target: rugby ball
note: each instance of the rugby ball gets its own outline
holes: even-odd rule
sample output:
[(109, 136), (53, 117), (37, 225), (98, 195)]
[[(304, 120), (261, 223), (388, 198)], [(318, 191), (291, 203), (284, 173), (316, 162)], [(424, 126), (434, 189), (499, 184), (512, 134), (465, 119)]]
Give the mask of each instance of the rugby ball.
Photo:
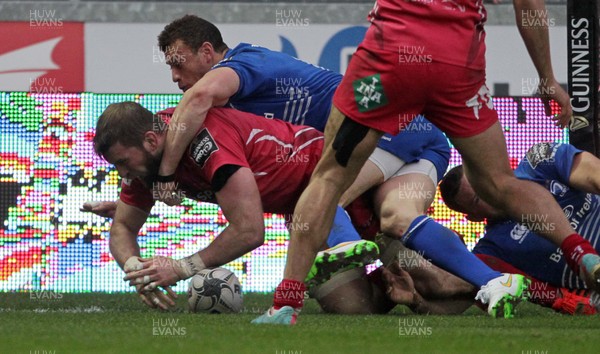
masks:
[(241, 286), (237, 277), (229, 270), (220, 267), (216, 268), (205, 269), (193, 276), (189, 284), (188, 295), (188, 306), (190, 312), (207, 313), (236, 313), (241, 311), (243, 306), (243, 302)]

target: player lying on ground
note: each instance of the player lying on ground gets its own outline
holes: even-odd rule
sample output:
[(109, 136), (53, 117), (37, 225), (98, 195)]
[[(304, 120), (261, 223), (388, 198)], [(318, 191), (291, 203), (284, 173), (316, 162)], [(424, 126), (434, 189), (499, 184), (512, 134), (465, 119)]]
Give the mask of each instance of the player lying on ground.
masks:
[[(491, 206), (479, 198), (465, 177), (461, 166), (456, 166), (446, 175), (440, 185), (443, 199), (450, 208), (466, 214), (468, 219), (475, 221), (487, 220), (485, 235), (478, 243), (472, 252), (492, 267), (499, 260), (514, 266), (500, 269), (516, 272), (515, 268), (531, 276), (556, 286), (574, 289), (588, 289), (587, 282), (570, 268), (561, 249), (552, 243), (537, 236), (537, 228), (528, 229), (523, 223), (517, 223), (508, 219), (505, 213)], [(590, 153), (579, 150), (569, 144), (549, 143), (540, 143), (531, 147), (515, 171), (515, 175), (520, 179), (534, 182), (548, 190), (561, 207), (573, 228), (600, 251), (600, 160)], [(539, 226), (550, 230), (555, 227), (551, 220), (542, 220)]]
[[(194, 16), (186, 16), (168, 25), (159, 37), (159, 47), (164, 51), (175, 82), (186, 92), (175, 113), (172, 123), (184, 125), (189, 128), (168, 130), (165, 150), (159, 171), (162, 176), (171, 175), (198, 127), (200, 127), (209, 108), (218, 105), (226, 105), (257, 114), (312, 126), (320, 130), (325, 126), (330, 111), (333, 93), (341, 80), (341, 75), (309, 64), (287, 55), (247, 44), (241, 44), (232, 49), (226, 47), (216, 26)], [(404, 127), (405, 131), (397, 136), (385, 135), (350, 188), (339, 200), (343, 207), (372, 186), (384, 182), (379, 191), (378, 214), (381, 218), (381, 229), (388, 234), (401, 238), (411, 248), (425, 252), (436, 264), (480, 287), (500, 278), (500, 274), (491, 270), (456, 243), (452, 232), (424, 215), (433, 199), (438, 178), (444, 173), (449, 157), (447, 141), (436, 127), (420, 116)], [(163, 183), (160, 190), (174, 191), (174, 183)], [(458, 257), (446, 257), (449, 249), (465, 253)], [(164, 193), (163, 201), (171, 204), (170, 193)], [(390, 113), (390, 118), (400, 122), (398, 112)], [(340, 217), (339, 207), (333, 221)]]
[[(462, 155), (467, 177), (482, 198), (508, 214), (512, 219), (521, 221), (524, 215), (547, 215), (556, 228), (538, 232), (561, 248), (571, 269), (590, 275), (589, 286), (600, 289), (600, 258), (590, 243), (575, 232), (556, 203), (546, 190), (533, 183), (516, 179), (510, 168), (505, 141), (491, 97), (485, 83), (485, 36), (484, 25), (486, 14), (482, 1), (452, 2), (421, 2), (378, 0), (369, 16), (370, 26), (363, 41), (353, 56), (345, 75), (334, 96), (333, 108), (325, 130), (325, 149), (308, 186), (299, 200), (294, 213), (308, 222), (309, 228), (291, 231), (284, 278), (276, 290), (272, 307), (255, 321), (261, 323), (294, 324), (304, 300), (295, 289), (301, 288), (319, 247), (327, 237), (339, 200), (352, 183), (384, 132), (395, 134), (417, 114), (423, 114), (445, 133)], [(572, 113), (568, 96), (555, 79), (551, 65), (547, 27), (541, 26), (525, 28), (520, 20), (524, 14), (545, 17), (544, 1), (531, 0), (514, 0), (517, 24), (540, 77), (540, 86), (545, 100), (554, 98), (562, 108), (556, 122), (565, 127)], [(543, 223), (533, 217), (528, 224), (537, 228)], [(509, 294), (499, 302), (512, 301)], [(409, 229), (420, 227), (418, 219)], [(511, 282), (498, 281), (497, 288)], [(483, 302), (496, 301), (483, 297)], [(423, 54), (415, 58), (415, 50)]]
[[(398, 304), (408, 306), (414, 313), (443, 315), (460, 314), (474, 304), (482, 305), (472, 300), (477, 289), (472, 285), (436, 266), (416, 252), (406, 248), (397, 240), (379, 234), (378, 243), (382, 254), (381, 258), (384, 265), (367, 274), (364, 266), (336, 274), (328, 281), (310, 291), (311, 297), (315, 298), (326, 312), (342, 314), (377, 314), (386, 313)], [(584, 289), (557, 286), (530, 276), (499, 259), (488, 259), (490, 267), (498, 271), (525, 274), (532, 281), (528, 288), (529, 301), (565, 314), (578, 315), (587, 315), (596, 314), (600, 308), (600, 297)], [(527, 256), (537, 259), (541, 258), (545, 250), (530, 249)], [(552, 268), (553, 261), (546, 259), (537, 266)], [(549, 274), (545, 278), (554, 278)]]

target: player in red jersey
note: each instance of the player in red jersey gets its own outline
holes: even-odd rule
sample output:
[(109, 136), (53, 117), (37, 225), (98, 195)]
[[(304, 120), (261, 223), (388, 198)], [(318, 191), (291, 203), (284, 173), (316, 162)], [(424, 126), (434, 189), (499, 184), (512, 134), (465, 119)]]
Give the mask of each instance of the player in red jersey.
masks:
[[(492, 205), (504, 211), (514, 220), (549, 220), (554, 227), (544, 228), (541, 221), (530, 222), (537, 229), (549, 230), (541, 234), (562, 248), (572, 269), (585, 275), (590, 287), (600, 290), (600, 259), (591, 245), (573, 230), (559, 207), (548, 192), (533, 183), (517, 180), (510, 168), (504, 137), (485, 80), (485, 32), (483, 26), (487, 16), (482, 0), (464, 1), (404, 1), (378, 0), (369, 16), (370, 26), (334, 96), (334, 105), (325, 130), (325, 151), (296, 207), (294, 215), (308, 222), (309, 227), (303, 230), (292, 230), (284, 278), (276, 290), (272, 308), (253, 322), (260, 323), (292, 324), (303, 304), (303, 299), (297, 295), (311, 264), (331, 225), (336, 204), (355, 178), (384, 131), (395, 135), (411, 119), (421, 112), (448, 135), (454, 145), (462, 154), (466, 174), (477, 194)], [(531, 0), (514, 0), (519, 29), (540, 77), (540, 91), (546, 101), (552, 98), (561, 106), (561, 112), (556, 118), (557, 124), (564, 127), (573, 115), (568, 95), (555, 80), (550, 60), (548, 31), (546, 26), (524, 27), (531, 21), (522, 21), (523, 17), (546, 17), (544, 2)], [(487, 292), (480, 297), (491, 309), (522, 298), (513, 288), (513, 279), (495, 279), (486, 285)], [(543, 18), (534, 23), (547, 23)]]
[[(166, 276), (170, 279), (152, 278), (156, 275), (146, 275), (153, 283), (172, 284), (181, 279), (189, 278), (202, 268), (222, 265), (243, 255), (263, 244), (264, 234), (263, 212), (291, 213), (297, 199), (307, 183), (320, 154), (323, 142), (323, 135), (312, 127), (294, 126), (279, 120), (270, 120), (232, 109), (215, 108), (211, 110), (205, 124), (198, 132), (176, 172), (178, 188), (186, 197), (202, 201), (218, 203), (230, 225), (206, 248), (178, 262), (164, 257), (155, 257), (153, 262), (172, 268), (173, 272), (160, 272), (158, 276)], [(97, 125), (94, 146), (97, 153), (113, 164), (124, 179), (120, 198), (111, 228), (110, 250), (118, 264), (125, 269), (138, 266), (139, 247), (136, 241), (139, 230), (144, 223), (154, 202), (153, 196), (162, 192), (153, 188), (162, 152), (167, 124), (136, 103), (126, 102), (110, 105), (100, 117)], [(147, 290), (152, 292), (141, 295), (147, 305), (164, 307), (173, 302), (159, 290), (150, 285)], [(137, 280), (139, 273), (133, 272), (128, 277)]]

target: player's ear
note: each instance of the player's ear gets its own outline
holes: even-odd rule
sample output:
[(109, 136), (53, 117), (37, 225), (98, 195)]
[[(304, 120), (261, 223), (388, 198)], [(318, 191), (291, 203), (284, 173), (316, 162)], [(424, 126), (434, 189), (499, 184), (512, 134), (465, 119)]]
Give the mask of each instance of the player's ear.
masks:
[(209, 42), (204, 42), (199, 48), (197, 54), (200, 55), (208, 61), (212, 61), (212, 59), (214, 55), (214, 49), (211, 43)]
[(156, 132), (152, 131), (147, 131), (144, 135), (144, 139), (143, 144), (145, 149), (150, 152), (155, 152), (160, 146), (160, 137)]

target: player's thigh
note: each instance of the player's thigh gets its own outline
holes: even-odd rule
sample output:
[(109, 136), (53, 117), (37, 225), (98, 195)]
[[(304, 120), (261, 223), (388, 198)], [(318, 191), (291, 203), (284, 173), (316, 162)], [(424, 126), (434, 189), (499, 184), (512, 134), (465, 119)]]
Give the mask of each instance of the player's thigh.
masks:
[(369, 158), (361, 169), (356, 179), (350, 187), (345, 192), (340, 200), (339, 205), (345, 207), (365, 192), (373, 187), (381, 184), (384, 180), (384, 175), (381, 169)]
[(515, 178), (510, 166), (505, 140), (500, 123), (497, 122), (485, 131), (477, 135), (466, 138), (451, 138), (452, 143), (460, 153), (462, 157), (465, 174), (474, 189), (486, 200), (498, 195), (502, 189), (510, 180)]
[(340, 200), (340, 205), (346, 206), (362, 194), (373, 187), (379, 185), (393, 177), (406, 163), (397, 156), (383, 149), (378, 146), (369, 157), (353, 184), (344, 194)]
[(346, 117), (338, 111), (334, 106), (325, 130), (325, 135), (326, 143), (323, 154), (313, 173), (313, 178), (324, 179), (329, 180), (339, 186), (342, 190), (346, 190), (354, 180), (370, 155), (373, 151), (383, 133), (379, 131), (364, 126)]
[(379, 215), (382, 231), (399, 238), (406, 230), (414, 219), (420, 215), (424, 215), (431, 204), (435, 196), (436, 190), (437, 173), (432, 163), (426, 160), (420, 160), (419, 162), (408, 164), (402, 167), (397, 174), (378, 187), (374, 195), (374, 205), (376, 214)]
[(472, 69), (439, 63), (430, 66), (432, 76), (436, 78), (436, 84), (430, 86), (428, 102), (422, 113), (450, 138), (461, 138), (472, 137), (484, 132), (491, 126), (498, 121), (497, 113), (494, 107), (491, 95), (485, 83), (485, 70), (472, 70)]

